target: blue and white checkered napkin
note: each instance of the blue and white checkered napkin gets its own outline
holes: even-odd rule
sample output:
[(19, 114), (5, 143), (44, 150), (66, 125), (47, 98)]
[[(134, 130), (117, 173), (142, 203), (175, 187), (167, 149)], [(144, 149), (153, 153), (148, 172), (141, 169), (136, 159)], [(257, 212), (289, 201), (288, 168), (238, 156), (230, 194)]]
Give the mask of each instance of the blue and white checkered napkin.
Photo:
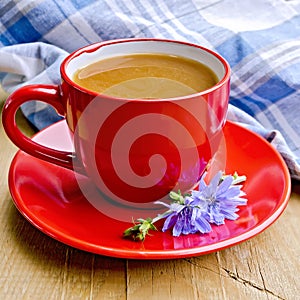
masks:
[[(300, 179), (300, 124), (298, 120), (300, 111), (300, 2), (296, 0), (287, 1), (281, 0), (245, 0), (241, 1), (231, 0), (117, 0), (46, 0), (24, 1), (0, 0), (0, 78), (3, 88), (10, 92), (25, 84), (34, 83), (59, 83), (59, 64), (68, 52), (91, 43), (117, 38), (140, 37), (151, 37), (166, 38), (193, 42), (215, 50), (227, 59), (232, 69), (232, 83), (231, 98), (228, 119), (241, 123), (262, 135), (277, 148), (285, 160), (293, 178)], [(52, 108), (36, 102), (23, 105), (23, 110), (27, 118), (39, 129), (59, 120)]]

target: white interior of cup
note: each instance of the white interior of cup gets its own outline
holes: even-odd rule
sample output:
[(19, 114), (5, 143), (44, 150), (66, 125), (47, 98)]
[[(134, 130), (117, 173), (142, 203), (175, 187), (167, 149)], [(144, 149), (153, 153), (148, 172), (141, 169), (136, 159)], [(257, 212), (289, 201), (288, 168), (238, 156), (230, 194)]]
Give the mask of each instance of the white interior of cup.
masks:
[(108, 44), (105, 44), (93, 52), (84, 52), (80, 55), (73, 58), (66, 67), (66, 73), (69, 78), (72, 79), (74, 74), (77, 70), (82, 68), (97, 61), (117, 56), (139, 53), (158, 53), (186, 57), (200, 62), (212, 69), (220, 80), (225, 76), (226, 69), (222, 61), (218, 59), (218, 57), (212, 53), (201, 48), (182, 43), (167, 41), (163, 41), (151, 40), (147, 41), (143, 40), (134, 40), (132, 41)]

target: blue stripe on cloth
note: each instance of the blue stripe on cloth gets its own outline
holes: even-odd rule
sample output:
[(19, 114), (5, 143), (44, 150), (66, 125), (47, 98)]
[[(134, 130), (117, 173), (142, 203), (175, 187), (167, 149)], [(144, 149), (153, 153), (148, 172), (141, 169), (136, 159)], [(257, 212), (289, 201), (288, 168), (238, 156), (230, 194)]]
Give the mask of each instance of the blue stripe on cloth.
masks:
[(233, 66), (240, 62), (243, 58), (254, 52), (255, 50), (247, 41), (243, 39), (243, 35), (242, 34), (238, 34), (233, 36), (224, 42), (220, 45), (216, 47), (216, 50), (228, 61), (231, 66)]
[[(34, 27), (38, 29), (42, 36), (44, 35), (53, 29), (64, 21), (65, 21), (66, 17), (65, 15), (61, 13), (61, 11), (57, 9), (57, 5), (53, 2), (46, 1), (39, 3), (30, 11), (27, 14), (28, 19), (30, 19)], [(49, 17), (47, 21), (46, 11), (52, 11), (56, 13), (52, 15), (50, 19)]]
[(255, 94), (262, 98), (266, 97), (268, 100), (274, 103), (279, 100), (295, 92), (295, 89), (294, 89), (290, 87), (277, 75), (275, 75), (262, 85), (254, 91)]
[(272, 78), (271, 78), (266, 82), (260, 86), (254, 91), (250, 94), (243, 97), (235, 98), (231, 97), (230, 103), (246, 111), (249, 115), (254, 116), (261, 112), (267, 111), (270, 106), (275, 104), (278, 101), (294, 93), (296, 90), (288, 86), (279, 76), (276, 75)]
[(51, 106), (47, 106), (45, 109), (31, 114), (27, 115), (27, 118), (32, 125), (36, 130), (41, 130), (39, 129), (44, 128), (50, 126), (50, 125), (63, 119), (64, 118), (56, 114), (55, 110)]
[(29, 42), (38, 40), (41, 38), (41, 34), (34, 28), (30, 22), (27, 17), (23, 16), (15, 23), (7, 29), (10, 35), (14, 37), (18, 42), (19, 43)]
[(71, 16), (75, 13), (77, 12), (77, 11), (73, 5), (67, 1), (59, 1), (53, 0), (57, 7), (57, 11), (61, 12), (64, 17), (64, 19), (68, 21), (72, 27), (83, 40), (86, 40), (87, 45), (89, 42), (90, 44), (90, 42), (80, 30), (76, 24), (74, 24), (70, 17)]
[[(92, 14), (90, 9), (83, 9), (79, 12), (82, 16), (99, 36), (103, 40), (116, 39), (120, 38), (133, 37), (134, 33), (127, 27), (126, 23), (128, 23), (125, 19), (120, 17), (120, 15), (116, 14), (119, 11), (119, 14), (124, 13), (124, 8), (120, 10), (117, 5), (116, 7), (113, 0), (109, 3), (101, 1), (99, 1), (91, 5), (93, 11), (101, 13), (101, 22)], [(131, 16), (128, 16), (129, 21)], [(124, 14), (127, 15), (127, 13)]]
[(241, 108), (246, 112), (253, 117), (259, 113), (264, 111), (268, 108), (268, 104), (264, 102), (269, 102), (269, 101), (262, 98), (258, 98), (256, 94), (252, 94), (236, 99), (232, 99), (231, 97), (230, 103), (236, 106)]
[(11, 40), (9, 40), (7, 36), (7, 32), (6, 32), (2, 34), (1, 33), (0, 38), (1, 43), (3, 46), (7, 46), (11, 45)]
[(253, 108), (252, 110), (251, 107), (249, 104), (248, 99), (251, 103), (252, 99), (250, 97), (240, 98), (237, 99), (230, 97), (230, 101), (229, 103), (238, 108), (239, 108), (247, 113), (251, 116), (253, 117), (255, 116), (255, 112)]

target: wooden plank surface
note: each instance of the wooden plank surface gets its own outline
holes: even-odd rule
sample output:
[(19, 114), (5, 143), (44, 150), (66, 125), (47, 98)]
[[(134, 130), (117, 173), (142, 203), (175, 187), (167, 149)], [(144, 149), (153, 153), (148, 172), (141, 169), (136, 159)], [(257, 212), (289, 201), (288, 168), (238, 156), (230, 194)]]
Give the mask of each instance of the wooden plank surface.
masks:
[[(300, 299), (300, 184), (293, 184), (293, 193), (287, 208), (280, 218), (269, 228), (257, 236), (241, 244), (212, 254), (190, 258), (173, 260), (151, 261), (117, 259), (84, 252), (65, 245), (50, 238), (31, 225), (20, 214), (12, 203), (7, 184), (7, 175), (11, 160), (17, 150), (7, 138), (1, 123), (0, 130), (0, 170), (0, 253), (0, 299), (130, 299), (230, 299)], [(18, 122), (28, 136), (33, 133), (21, 114), (18, 114)]]

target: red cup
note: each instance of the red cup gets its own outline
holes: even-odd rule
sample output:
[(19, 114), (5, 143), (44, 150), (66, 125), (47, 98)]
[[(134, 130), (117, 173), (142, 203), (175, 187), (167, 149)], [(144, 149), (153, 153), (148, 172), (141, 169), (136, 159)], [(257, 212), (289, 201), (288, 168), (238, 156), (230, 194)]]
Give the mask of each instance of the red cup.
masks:
[[(226, 120), (229, 99), (230, 79), (230, 69), (228, 63), (218, 54), (201, 46), (183, 42), (157, 39), (126, 39), (97, 43), (78, 50), (69, 55), (61, 64), (62, 85), (31, 85), (20, 88), (8, 98), (3, 109), (3, 124), (8, 137), (22, 150), (33, 156), (62, 167), (74, 170), (78, 173), (86, 175), (102, 192), (112, 199), (126, 205), (148, 204), (166, 197), (172, 190), (185, 192), (194, 187), (199, 180), (207, 164), (211, 162), (218, 151), (222, 138), (222, 130)], [(135, 53), (164, 53), (170, 55), (181, 56), (199, 61), (213, 70), (219, 79), (216, 85), (204, 91), (186, 96), (169, 99), (126, 99), (107, 96), (91, 91), (76, 84), (72, 78), (76, 70), (101, 59)], [(15, 116), (17, 109), (24, 103), (33, 99), (42, 101), (53, 106), (65, 118), (74, 142), (74, 152), (61, 151), (40, 145), (23, 135), (16, 125)]]

